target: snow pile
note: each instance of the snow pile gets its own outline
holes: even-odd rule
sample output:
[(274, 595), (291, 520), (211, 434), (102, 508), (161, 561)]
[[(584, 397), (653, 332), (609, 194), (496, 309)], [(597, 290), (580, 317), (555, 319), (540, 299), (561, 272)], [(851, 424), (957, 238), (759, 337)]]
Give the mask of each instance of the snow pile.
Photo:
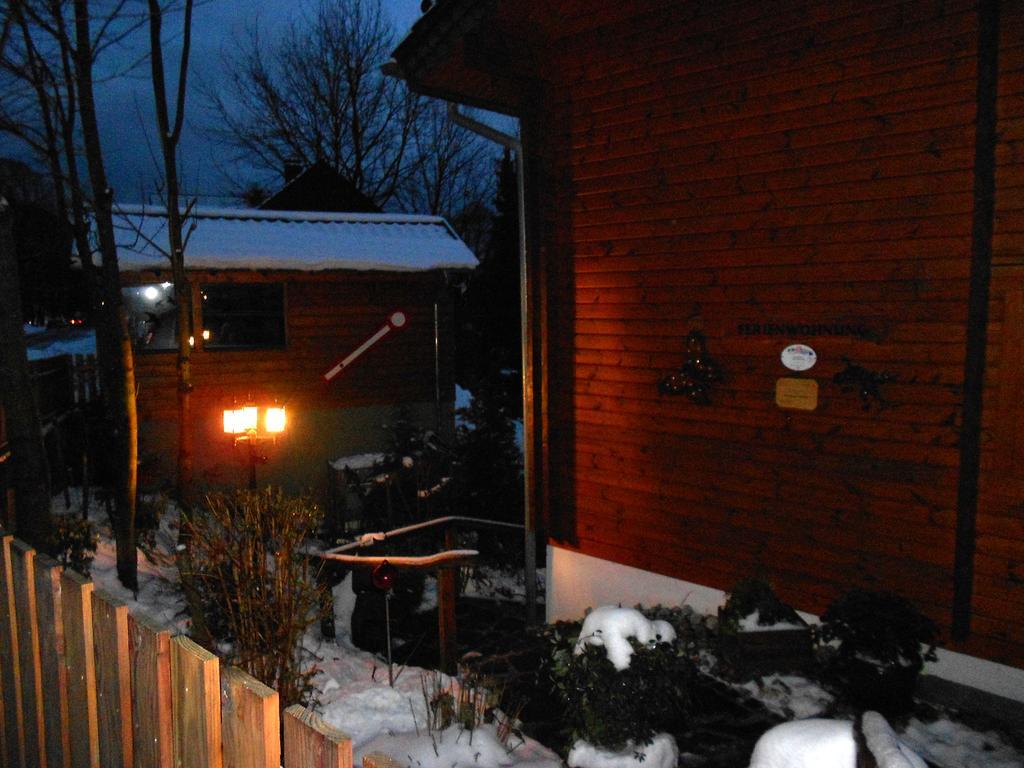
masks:
[[(346, 733), (353, 741), (355, 764), (361, 764), (363, 755), (375, 752), (384, 753), (411, 766), (477, 767), (558, 768), (560, 761), (554, 753), (531, 739), (510, 738), (507, 747), (501, 743), (493, 726), (480, 726), (471, 733), (454, 728), (433, 735), (427, 731), (428, 714), (422, 675), (428, 672), (419, 668), (395, 666), (395, 686), (389, 688), (387, 668), (381, 660), (352, 646), (350, 640), (351, 615), (355, 604), (351, 572), (333, 591), (337, 641), (321, 640), (317, 631), (311, 629), (303, 642), (317, 669), (314, 684), (318, 692), (320, 709), (326, 722)], [(440, 676), (444, 685), (451, 685), (451, 678)]]
[(901, 738), (932, 764), (944, 768), (1024, 768), (1024, 756), (993, 732), (981, 733), (961, 724), (942, 718), (930, 723), (923, 723), (915, 718), (910, 720)]
[(869, 711), (863, 714), (861, 722), (862, 730), (867, 748), (878, 764), (879, 768), (927, 768), (926, 763), (905, 744), (899, 740), (884, 717), (878, 713)]
[[(846, 721), (819, 719), (810, 719), (784, 723), (768, 731), (758, 740), (751, 758), (750, 768), (855, 768), (860, 765), (853, 723)], [(875, 712), (865, 712), (861, 721), (864, 743), (879, 768), (927, 768), (926, 764), (910, 747), (899, 740), (883, 716)]]
[(350, 470), (363, 470), (372, 468), (377, 464), (383, 462), (386, 457), (384, 453), (364, 453), (347, 456), (343, 456), (329, 463), (332, 468), (339, 471), (347, 468)]
[(629, 741), (622, 751), (612, 752), (596, 747), (583, 740), (575, 742), (567, 758), (567, 764), (572, 768), (675, 768), (679, 759), (679, 753), (675, 740), (671, 735), (663, 733), (655, 736), (650, 744), (638, 746)]
[[(134, 594), (120, 583), (117, 576), (114, 538), (107, 516), (100, 503), (94, 501), (90, 509), (90, 517), (99, 536), (96, 552), (90, 568), (90, 577), (98, 589), (125, 602), (132, 613), (144, 615), (159, 625), (173, 629), (177, 633), (186, 633), (189, 626), (185, 601), (180, 586), (180, 581), (175, 559), (179, 513), (176, 507), (169, 503), (155, 534), (155, 546), (150, 558), (137, 551), (138, 593)], [(65, 512), (62, 497), (54, 497), (53, 514), (76, 514), (81, 507), (81, 489), (74, 488), (69, 491), (72, 499), (71, 512)]]
[(586, 644), (605, 648), (606, 655), (616, 669), (622, 671), (629, 668), (633, 650), (628, 638), (632, 637), (642, 644), (652, 644), (656, 642), (673, 642), (676, 638), (675, 630), (668, 622), (661, 620), (648, 620), (639, 610), (612, 606), (602, 606), (591, 611), (585, 619), (574, 651), (577, 655), (583, 653)]
[(770, 624), (760, 624), (760, 610), (755, 610), (754, 612), (741, 618), (738, 623), (738, 629), (742, 632), (759, 632), (792, 629), (804, 629), (803, 626), (794, 622), (780, 621)]
[(417, 768), (429, 766), (437, 766), (445, 768), (501, 768), (514, 765), (520, 768), (558, 768), (561, 764), (557, 756), (534, 742), (530, 744), (517, 741), (521, 746), (510, 752), (498, 737), (493, 725), (481, 725), (470, 732), (455, 725), (435, 734), (402, 734), (394, 736), (382, 736), (364, 745), (359, 751), (359, 758), (353, 761), (358, 763), (363, 755), (378, 752), (386, 754), (398, 761)]
[(801, 676), (772, 674), (741, 684), (733, 685), (737, 689), (743, 691), (759, 701), (773, 713), (788, 718), (804, 719), (817, 716), (825, 712), (834, 701), (834, 696), (816, 683)]

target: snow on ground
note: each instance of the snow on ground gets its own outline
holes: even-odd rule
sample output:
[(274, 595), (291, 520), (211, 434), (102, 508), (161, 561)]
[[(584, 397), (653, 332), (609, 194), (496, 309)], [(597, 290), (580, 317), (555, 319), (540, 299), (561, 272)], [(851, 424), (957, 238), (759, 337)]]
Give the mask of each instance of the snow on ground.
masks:
[[(319, 711), (327, 722), (348, 734), (353, 741), (357, 765), (366, 752), (383, 751), (414, 768), (556, 768), (561, 764), (554, 753), (530, 739), (521, 743), (512, 735), (507, 750), (496, 745), (493, 727), (483, 726), (472, 734), (451, 732), (428, 734), (422, 674), (434, 674), (418, 668), (395, 668), (395, 687), (389, 687), (386, 662), (352, 646), (348, 629), (355, 598), (348, 579), (334, 590), (337, 641), (324, 641), (315, 627), (306, 636), (303, 643), (318, 671), (314, 679)], [(132, 611), (141, 612), (182, 633), (188, 627), (172, 554), (176, 551), (177, 511), (169, 504), (157, 534), (155, 563), (139, 555), (140, 590), (136, 597), (120, 585), (116, 577), (114, 544), (102, 505), (94, 501), (90, 510), (100, 533), (100, 543), (90, 572), (97, 587), (126, 601)], [(927, 724), (913, 719), (899, 738), (931, 763), (942, 768), (1024, 768), (1024, 756), (994, 733), (982, 733), (945, 718)], [(807, 678), (790, 675), (770, 675), (738, 687), (779, 714), (801, 720), (824, 713), (833, 697)], [(66, 513), (62, 496), (54, 499), (54, 512), (76, 514), (80, 507), (80, 492), (72, 488), (72, 505)], [(648, 754), (643, 768), (658, 766), (654, 755)]]
[(992, 732), (982, 733), (943, 717), (931, 723), (923, 723), (915, 718), (910, 720), (901, 738), (923, 757), (933, 764), (942, 768), (1024, 768), (1024, 756), (1010, 745), (1006, 744), (998, 734)]
[(92, 355), (96, 354), (95, 332), (91, 329), (71, 328), (58, 331), (52, 331), (34, 326), (26, 325), (25, 329), (27, 348), (27, 359), (31, 361), (55, 357), (66, 354)]
[(679, 759), (679, 752), (674, 738), (668, 734), (657, 734), (650, 744), (638, 747), (629, 741), (622, 751), (613, 752), (596, 747), (582, 740), (575, 742), (567, 758), (568, 765), (575, 768), (675, 768)]
[(773, 674), (732, 686), (758, 700), (773, 713), (787, 718), (804, 719), (818, 716), (824, 713), (834, 701), (834, 696), (812, 681), (801, 676)]
[[(95, 500), (90, 505), (90, 518), (99, 537), (96, 553), (90, 568), (90, 575), (97, 588), (125, 602), (133, 613), (145, 615), (158, 624), (172, 628), (179, 633), (186, 632), (189, 624), (174, 558), (177, 539), (178, 512), (170, 503), (155, 535), (155, 548), (150, 560), (139, 550), (137, 555), (139, 592), (136, 596), (119, 582), (116, 570), (116, 552), (112, 531), (102, 502)], [(81, 509), (81, 489), (74, 488), (69, 491), (72, 502), (69, 509), (65, 508), (63, 497), (55, 497), (53, 507), (54, 514), (78, 514)]]

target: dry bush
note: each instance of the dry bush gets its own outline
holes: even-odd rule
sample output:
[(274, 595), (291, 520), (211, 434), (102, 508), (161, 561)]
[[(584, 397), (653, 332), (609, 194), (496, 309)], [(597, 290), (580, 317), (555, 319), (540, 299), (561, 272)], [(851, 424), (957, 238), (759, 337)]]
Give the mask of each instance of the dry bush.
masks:
[(262, 682), (278, 690), (282, 706), (298, 703), (308, 704), (313, 670), (302, 671), (302, 636), (319, 617), (321, 594), (313, 568), (303, 550), (304, 542), (315, 533), (321, 521), (321, 511), (307, 498), (286, 498), (279, 489), (209, 494), (202, 507), (183, 515), (182, 532), (185, 546), (178, 559), (183, 586), (188, 594), (195, 635), (201, 642), (212, 638), (224, 660), (238, 666)]

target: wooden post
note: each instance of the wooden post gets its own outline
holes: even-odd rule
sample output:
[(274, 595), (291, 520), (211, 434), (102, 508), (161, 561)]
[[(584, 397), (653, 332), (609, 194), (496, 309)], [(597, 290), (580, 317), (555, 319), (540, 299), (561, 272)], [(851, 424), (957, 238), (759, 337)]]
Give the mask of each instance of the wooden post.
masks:
[(47, 766), (44, 716), (42, 694), (42, 681), (35, 585), (35, 550), (16, 538), (10, 547), (18, 634), (18, 655), (21, 674), (24, 740), (25, 748), (24, 756), (26, 768), (43, 767)]
[(68, 689), (68, 675), (66, 663), (61, 577), (62, 567), (50, 557), (41, 554), (36, 557), (35, 576), (40, 655), (44, 662), (42, 666), (42, 687), (47, 759), (49, 768), (70, 768), (70, 745)]
[(284, 719), (284, 765), (288, 768), (353, 768), (352, 742), (343, 732), (330, 726), (314, 713), (298, 705), (292, 705), (285, 710)]
[(131, 676), (133, 688), (132, 707), (134, 734), (134, 750), (135, 768), (171, 768), (173, 751), (170, 645), (170, 632), (153, 624), (143, 617), (129, 615), (129, 645)]
[(4, 713), (5, 745), (4, 764), (13, 768), (25, 768), (25, 744), (18, 639), (18, 631), (11, 554), (12, 536), (4, 535), (0, 540), (0, 656)]
[[(438, 620), (440, 659), (440, 669), (447, 674), (455, 674), (457, 670), (457, 640), (456, 631), (457, 567), (441, 567), (438, 571)], [(457, 545), (455, 530), (451, 525), (445, 528), (444, 550), (454, 550)]]
[(128, 605), (111, 594), (94, 592), (92, 596), (95, 673), (98, 710), (100, 768), (134, 768), (133, 739), (128, 617)]
[(221, 740), (219, 662), (216, 656), (184, 636), (171, 639), (171, 664), (173, 715), (173, 763), (175, 768), (222, 768)]
[(61, 578), (63, 620), (68, 688), (69, 711), (74, 715), (70, 721), (69, 735), (71, 768), (99, 768), (98, 723), (92, 612), (93, 583), (73, 571), (65, 570)]
[(224, 670), (221, 676), (221, 706), (224, 768), (279, 768), (281, 764), (279, 697), (278, 693), (241, 670), (230, 667)]

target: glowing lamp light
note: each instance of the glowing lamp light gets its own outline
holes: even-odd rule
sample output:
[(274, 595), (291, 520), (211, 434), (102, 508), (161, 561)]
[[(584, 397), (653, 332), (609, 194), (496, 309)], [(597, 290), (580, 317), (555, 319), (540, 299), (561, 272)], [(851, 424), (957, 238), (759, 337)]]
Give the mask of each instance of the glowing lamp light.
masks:
[(286, 415), (284, 406), (274, 406), (266, 408), (265, 421), (265, 429), (267, 433), (280, 433), (284, 431), (286, 426)]
[(240, 408), (224, 409), (223, 414), (224, 433), (237, 435), (256, 431), (257, 425), (257, 408), (253, 405), (248, 405)]

